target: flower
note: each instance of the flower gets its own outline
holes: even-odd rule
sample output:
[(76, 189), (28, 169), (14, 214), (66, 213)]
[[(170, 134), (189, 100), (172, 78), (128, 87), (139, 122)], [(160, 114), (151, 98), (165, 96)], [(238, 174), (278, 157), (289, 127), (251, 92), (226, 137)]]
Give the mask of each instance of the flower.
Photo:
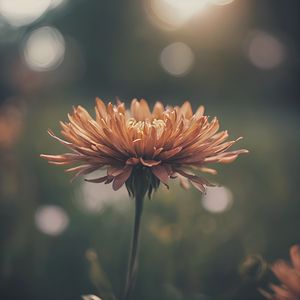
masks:
[(187, 188), (190, 183), (203, 193), (206, 186), (211, 185), (205, 178), (199, 176), (198, 172), (216, 174), (216, 170), (205, 167), (209, 163), (231, 163), (241, 154), (249, 152), (245, 149), (232, 151), (227, 151), (234, 143), (242, 138), (227, 142), (228, 136), (227, 130), (219, 132), (219, 121), (215, 117), (210, 121), (208, 117), (204, 115), (204, 107), (200, 106), (194, 115), (189, 101), (184, 103), (181, 107), (164, 106), (159, 101), (155, 104), (152, 113), (146, 100), (132, 100), (130, 111), (126, 110), (124, 103), (118, 101), (116, 105), (111, 104), (105, 105), (102, 100), (97, 98), (95, 107), (96, 119), (92, 118), (88, 112), (81, 106), (73, 109), (73, 113), (68, 115), (69, 123), (61, 122), (62, 129), (61, 133), (66, 140), (57, 137), (51, 130), (47, 131), (52, 137), (72, 151), (61, 155), (40, 155), (52, 164), (59, 165), (68, 165), (79, 164), (70, 168), (65, 172), (74, 172), (76, 177), (80, 175), (85, 175), (99, 169), (107, 169), (107, 174), (103, 177), (85, 180), (89, 182), (112, 184), (114, 190), (118, 190), (125, 183), (129, 193), (134, 196), (137, 192), (144, 196), (148, 191), (149, 197), (153, 190), (157, 189), (160, 182), (168, 186), (169, 179), (179, 178), (182, 186)]
[(269, 293), (264, 290), (260, 289), (260, 291), (267, 299), (274, 300), (300, 300), (300, 247), (297, 245), (293, 245), (290, 250), (290, 254), (292, 265), (291, 265), (284, 261), (280, 260), (274, 263), (272, 267), (272, 270), (281, 283), (280, 286), (274, 284), (270, 284), (270, 287), (274, 294)]

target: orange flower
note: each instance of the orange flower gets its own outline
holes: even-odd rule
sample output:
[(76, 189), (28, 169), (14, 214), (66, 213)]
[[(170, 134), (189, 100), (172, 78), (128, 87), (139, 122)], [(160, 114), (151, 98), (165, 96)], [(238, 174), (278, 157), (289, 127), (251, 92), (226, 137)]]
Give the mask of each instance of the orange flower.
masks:
[(73, 114), (68, 115), (69, 123), (61, 122), (62, 130), (61, 132), (65, 140), (59, 138), (49, 129), (49, 134), (72, 151), (61, 155), (40, 155), (51, 163), (58, 165), (64, 165), (79, 164), (70, 168), (65, 172), (75, 172), (75, 177), (88, 174), (96, 170), (104, 168), (108, 173), (103, 177), (92, 179), (86, 179), (86, 181), (97, 183), (112, 183), (113, 189), (117, 190), (125, 183), (130, 194), (134, 195), (137, 189), (142, 189), (141, 194), (148, 192), (150, 196), (153, 189), (158, 188), (160, 182), (167, 185), (170, 178), (178, 178), (183, 186), (187, 187), (189, 182), (202, 192), (206, 191), (204, 187), (211, 184), (194, 172), (204, 172), (216, 174), (216, 170), (205, 167), (209, 163), (231, 163), (241, 154), (249, 152), (245, 150), (227, 151), (238, 139), (233, 141), (226, 141), (228, 137), (227, 131), (218, 132), (219, 128), (219, 121), (215, 117), (210, 121), (208, 117), (203, 115), (205, 109), (201, 105), (193, 115), (190, 103), (186, 102), (180, 107), (164, 107), (159, 101), (155, 104), (152, 113), (145, 99), (138, 102), (135, 98), (131, 103), (131, 111), (126, 111), (124, 103), (119, 102), (114, 106), (111, 102), (107, 105), (97, 98), (95, 107), (96, 119), (92, 118), (88, 112), (81, 106), (74, 108)]
[(264, 290), (260, 289), (260, 291), (267, 299), (274, 300), (300, 300), (300, 246), (296, 245), (290, 248), (290, 254), (292, 265), (291, 265), (281, 259), (273, 264), (272, 270), (281, 283), (280, 287), (279, 285), (270, 284), (270, 287), (275, 294), (272, 295)]

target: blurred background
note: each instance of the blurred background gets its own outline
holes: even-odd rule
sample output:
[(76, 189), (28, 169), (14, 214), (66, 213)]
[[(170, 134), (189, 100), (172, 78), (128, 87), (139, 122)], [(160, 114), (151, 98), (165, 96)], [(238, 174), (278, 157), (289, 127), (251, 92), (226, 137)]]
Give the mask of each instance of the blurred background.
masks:
[[(40, 153), (61, 153), (63, 149), (46, 134), (48, 127), (58, 132), (58, 120), (65, 120), (73, 105), (81, 104), (92, 112), (96, 95), (106, 101), (114, 101), (116, 96), (128, 103), (133, 98), (146, 98), (152, 105), (157, 99), (174, 106), (190, 99), (194, 108), (204, 103), (208, 116), (218, 116), (222, 129), (228, 129), (232, 137), (245, 136), (237, 147), (249, 149), (251, 153), (233, 164), (224, 166), (213, 180), (223, 185), (209, 190), (205, 197), (192, 188), (187, 193), (174, 184), (169, 191), (161, 187), (152, 200), (146, 201), (141, 238), (140, 266), (134, 299), (161, 300), (261, 299), (255, 282), (243, 280), (238, 268), (248, 255), (261, 254), (270, 262), (278, 258), (286, 258), (291, 245), (300, 242), (299, 159), (300, 145), (299, 120), (299, 1), (247, 0), (137, 0), (130, 1), (75, 0), (0, 0), (0, 298), (7, 300), (27, 299), (36, 300), (77, 300), (84, 294), (103, 295), (111, 290), (118, 296), (124, 284), (133, 215), (133, 204), (125, 189), (115, 192), (107, 185), (85, 183), (81, 178), (71, 184), (70, 179), (59, 167), (52, 167), (38, 157)], [(108, 294), (103, 300), (113, 299)]]

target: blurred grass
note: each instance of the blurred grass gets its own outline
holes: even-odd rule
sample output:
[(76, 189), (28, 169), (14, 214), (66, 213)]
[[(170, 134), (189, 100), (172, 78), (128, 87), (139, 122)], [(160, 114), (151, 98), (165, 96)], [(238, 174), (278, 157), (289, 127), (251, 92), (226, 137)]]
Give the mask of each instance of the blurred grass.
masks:
[[(235, 197), (231, 210), (218, 214), (209, 213), (201, 206), (201, 195), (195, 190), (184, 191), (174, 183), (168, 191), (162, 186), (152, 200), (146, 201), (142, 232), (140, 263), (135, 299), (234, 299), (240, 299), (240, 293), (245, 293), (242, 299), (260, 299), (255, 289), (246, 287), (237, 273), (241, 261), (250, 253), (259, 253), (271, 260), (285, 254), (290, 245), (299, 241), (298, 230), (300, 223), (297, 213), (300, 207), (296, 190), (298, 178), (296, 164), (299, 148), (299, 133), (296, 126), (290, 126), (297, 121), (290, 112), (274, 112), (247, 110), (247, 115), (229, 106), (226, 110), (207, 107), (208, 114), (219, 116), (222, 128), (228, 128), (232, 136), (244, 135), (245, 139), (239, 142), (239, 146), (250, 150), (250, 154), (242, 157), (232, 165), (226, 165), (219, 168), (219, 175), (212, 179), (230, 189)], [(99, 253), (99, 259), (118, 296), (123, 288), (133, 215), (133, 201), (126, 203), (128, 209), (123, 212), (109, 207), (98, 213), (89, 214), (78, 206), (75, 192), (82, 180), (70, 184), (68, 176), (59, 168), (52, 167), (38, 157), (41, 152), (60, 153), (62, 147), (51, 140), (45, 131), (49, 127), (58, 132), (58, 121), (65, 117), (71, 106), (66, 102), (57, 101), (36, 102), (29, 110), (23, 135), (17, 146), (9, 155), (14, 157), (13, 169), (8, 160), (1, 164), (1, 178), (11, 177), (15, 190), (10, 197), (1, 201), (2, 223), (1, 239), (3, 247), (1, 253), (1, 293), (14, 300), (20, 292), (29, 299), (78, 299), (78, 295), (97, 293), (97, 289), (89, 279), (89, 266), (85, 258), (86, 249), (93, 248)], [(39, 232), (34, 223), (34, 215), (38, 207), (47, 203), (62, 206), (70, 217), (70, 224), (62, 236), (52, 237)]]

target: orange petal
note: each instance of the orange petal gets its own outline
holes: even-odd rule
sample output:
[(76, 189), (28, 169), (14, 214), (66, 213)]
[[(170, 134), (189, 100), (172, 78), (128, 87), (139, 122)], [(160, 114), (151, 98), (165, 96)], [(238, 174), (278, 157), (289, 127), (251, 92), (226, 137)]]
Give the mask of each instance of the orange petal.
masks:
[(277, 297), (280, 299), (296, 300), (300, 298), (298, 298), (294, 297), (289, 291), (284, 288), (278, 286), (273, 284), (270, 284), (270, 288), (275, 292)]
[(141, 118), (142, 121), (146, 119), (151, 117), (151, 113), (147, 102), (145, 99), (141, 99), (140, 102), (140, 110), (139, 114)]
[(172, 157), (179, 153), (182, 149), (182, 147), (177, 147), (175, 148), (174, 148), (170, 150), (166, 151), (162, 151), (159, 155), (159, 159), (164, 160), (170, 159)]
[(215, 169), (203, 167), (199, 169), (201, 172), (207, 173), (212, 175), (216, 175), (217, 173), (217, 171)]
[(237, 159), (238, 155), (232, 155), (234, 156), (230, 156), (219, 159), (219, 161), (217, 162), (225, 164), (231, 163)]
[(290, 250), (290, 254), (293, 265), (296, 270), (300, 273), (300, 247), (299, 245), (295, 245), (293, 246), (292, 246)]
[(128, 165), (135, 165), (139, 163), (140, 161), (138, 158), (134, 157), (130, 158), (126, 161), (127, 166)]
[(124, 167), (125, 166), (120, 166), (118, 167), (114, 166), (110, 166), (107, 170), (107, 175), (115, 177), (122, 173), (123, 173)]
[(141, 158), (140, 157), (140, 161), (144, 166), (151, 167), (156, 166), (162, 163), (161, 162), (161, 161), (152, 160), (148, 160)]
[(156, 102), (153, 109), (153, 113), (152, 113), (155, 118), (157, 119), (161, 119), (164, 111), (164, 107), (162, 103), (160, 102)]
[(195, 113), (195, 117), (198, 118), (202, 117), (204, 114), (205, 109), (204, 106), (201, 105), (201, 107), (200, 105)]
[(203, 193), (207, 192), (206, 191), (206, 189), (204, 185), (198, 182), (196, 182), (192, 180), (191, 179), (191, 184), (198, 190)]
[(85, 181), (93, 183), (102, 183), (104, 182), (109, 178), (106, 176), (102, 177), (93, 179), (85, 179)]
[(77, 154), (69, 153), (64, 153), (66, 154), (58, 155), (49, 155), (41, 154), (40, 156), (41, 158), (49, 160), (49, 161), (58, 162), (72, 161), (73, 162), (79, 159), (81, 157)]
[(190, 119), (193, 115), (192, 109), (191, 105), (189, 101), (185, 101), (183, 105), (181, 106), (180, 111), (184, 116), (185, 118)]
[(169, 179), (169, 175), (168, 170), (162, 165), (158, 165), (160, 166), (155, 166), (151, 168), (152, 173), (162, 182), (166, 185)]
[(284, 285), (293, 293), (297, 295), (300, 295), (300, 275), (285, 262), (283, 261), (278, 261), (273, 265), (272, 269), (275, 274)]
[(128, 165), (123, 169), (123, 173), (120, 174), (114, 178), (113, 185), (113, 190), (115, 190), (115, 191), (121, 188), (122, 186), (127, 180), (130, 176), (132, 171), (132, 166), (128, 166)]
[(178, 177), (179, 177), (180, 185), (182, 188), (186, 190), (190, 188), (190, 186), (189, 182), (187, 178), (179, 174)]

